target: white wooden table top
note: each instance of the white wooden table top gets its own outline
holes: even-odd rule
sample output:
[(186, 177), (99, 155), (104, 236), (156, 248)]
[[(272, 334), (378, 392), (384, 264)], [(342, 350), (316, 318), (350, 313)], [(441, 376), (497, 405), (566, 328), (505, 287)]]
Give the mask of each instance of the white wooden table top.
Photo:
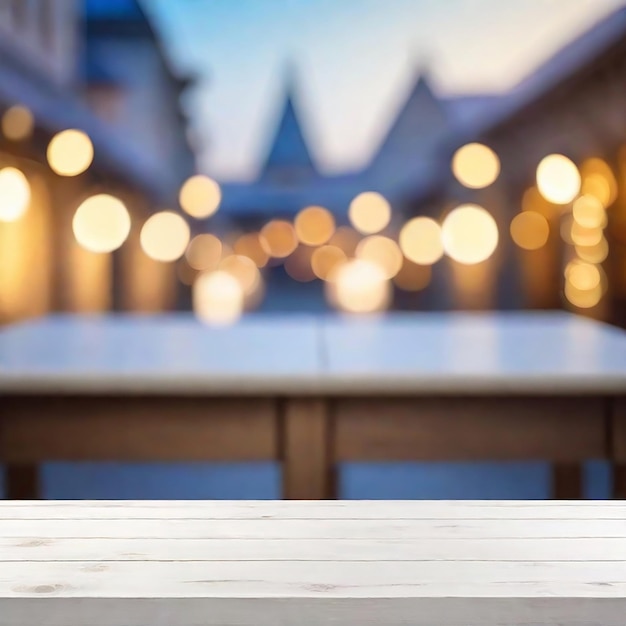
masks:
[(315, 383), (319, 373), (318, 344), (320, 331), (313, 318), (306, 316), (275, 317), (251, 316), (233, 327), (216, 328), (203, 325), (189, 314), (152, 316), (126, 315), (92, 316), (54, 316), (16, 325), (0, 331), (0, 391), (37, 392), (43, 391), (90, 392), (243, 394), (260, 392), (281, 393), (290, 388), (304, 389)]
[(333, 385), (345, 392), (369, 389), (371, 393), (527, 393), (624, 393), (626, 389), (626, 332), (589, 319), (561, 312), (513, 312), (509, 313), (453, 313), (397, 314), (376, 319), (353, 319), (339, 318), (324, 325), (327, 371)]
[(0, 626), (323, 626), (327, 624), (398, 626), (623, 626), (626, 613), (626, 502), (284, 502), (0, 502)]
[(600, 394), (623, 393), (626, 389), (626, 332), (566, 313), (441, 313), (393, 314), (379, 318), (360, 318), (252, 315), (232, 328), (208, 328), (186, 315), (156, 316), (51, 317), (0, 330), (0, 392), (74, 392), (242, 394), (456, 394), (475, 393)]

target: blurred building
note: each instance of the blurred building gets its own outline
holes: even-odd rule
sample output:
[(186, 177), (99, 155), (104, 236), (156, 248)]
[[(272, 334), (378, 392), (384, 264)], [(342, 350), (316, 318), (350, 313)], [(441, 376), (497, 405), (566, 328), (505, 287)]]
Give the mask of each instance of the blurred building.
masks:
[[(173, 269), (139, 254), (138, 228), (156, 207), (173, 206), (182, 180), (194, 172), (194, 158), (187, 142), (186, 120), (181, 110), (180, 95), (189, 82), (177, 79), (169, 67), (159, 41), (136, 0), (99, 2), (90, 0), (13, 0), (0, 3), (0, 169), (11, 168), (11, 177), (2, 178), (9, 191), (30, 195), (27, 209), (19, 219), (2, 214), (2, 203), (8, 202), (7, 189), (0, 203), (0, 322), (55, 310), (100, 311), (111, 307), (150, 310), (173, 306), (177, 300)], [(133, 225), (129, 241), (122, 251), (106, 254), (93, 254), (77, 244), (72, 232), (72, 218), (81, 201), (96, 193), (114, 194), (127, 204)], [(90, 137), (95, 158), (87, 171), (77, 176), (60, 176), (48, 165), (47, 150), (52, 137), (67, 129), (78, 129)]]
[[(227, 184), (223, 189), (222, 219), (241, 231), (257, 230), (274, 218), (292, 219), (305, 207), (318, 204), (331, 210), (338, 224), (348, 224), (348, 207), (355, 196), (366, 191), (380, 192), (394, 208), (391, 223), (381, 233), (396, 238), (407, 219), (421, 214), (441, 221), (456, 205), (473, 202), (487, 209), (498, 224), (499, 240), (495, 253), (482, 263), (462, 264), (447, 257), (420, 272), (415, 267), (415, 290), (395, 289), (396, 308), (549, 308), (565, 306), (626, 323), (626, 227), (624, 147), (626, 143), (626, 9), (620, 9), (556, 54), (506, 95), (478, 94), (442, 98), (431, 88), (427, 72), (419, 71), (412, 89), (406, 95), (370, 164), (362, 171), (340, 176), (321, 175), (306, 144), (307, 129), (298, 112), (306, 111), (305, 103), (299, 102), (293, 71), (287, 76), (284, 101), (267, 157), (256, 181), (251, 184)], [(615, 187), (608, 207), (608, 224), (600, 244), (579, 247), (571, 238), (571, 211), (543, 200), (535, 187), (536, 169), (543, 158), (552, 153), (563, 154), (580, 166), (583, 176), (600, 166)], [(475, 191), (460, 184), (452, 174), (451, 162), (457, 149), (470, 142), (484, 142), (499, 157), (501, 172), (496, 183)], [(281, 308), (324, 308), (324, 298), (318, 280), (297, 288), (280, 267), (269, 272), (268, 285), (276, 300), (266, 306)], [(510, 233), (511, 222), (523, 210), (545, 216), (550, 230), (541, 246), (515, 244)], [(595, 267), (603, 285), (592, 287), (598, 301), (566, 284), (564, 273), (570, 261), (578, 261), (577, 250)], [(601, 258), (606, 239), (610, 253), (607, 260)]]

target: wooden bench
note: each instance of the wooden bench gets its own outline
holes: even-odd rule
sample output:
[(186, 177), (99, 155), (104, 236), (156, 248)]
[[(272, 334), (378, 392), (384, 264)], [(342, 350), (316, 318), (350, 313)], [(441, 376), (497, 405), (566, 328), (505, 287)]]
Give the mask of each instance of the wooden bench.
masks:
[(341, 495), (337, 479), (342, 463), (405, 461), (547, 461), (553, 465), (553, 496), (571, 500), (582, 496), (582, 463), (601, 458), (615, 464), (615, 496), (626, 497), (626, 445), (626, 333), (578, 316), (556, 313), (510, 313), (394, 314), (378, 319), (252, 316), (231, 329), (207, 328), (185, 315), (156, 316), (52, 317), (0, 331), (0, 462), (8, 465), (8, 497), (15, 499), (39, 498), (38, 465), (47, 461), (191, 462), (276, 462), (282, 465), (284, 499), (331, 499)]
[(624, 626), (626, 615), (626, 504), (615, 502), (301, 502), (6, 502), (0, 504), (0, 626), (380, 626)]

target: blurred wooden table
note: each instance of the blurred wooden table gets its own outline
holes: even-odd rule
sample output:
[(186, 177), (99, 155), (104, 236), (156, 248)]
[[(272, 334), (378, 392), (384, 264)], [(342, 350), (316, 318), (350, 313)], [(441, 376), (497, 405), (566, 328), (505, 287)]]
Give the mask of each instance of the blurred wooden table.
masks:
[(38, 497), (38, 465), (45, 461), (279, 461), (283, 467), (283, 496), (290, 499), (327, 499), (337, 496), (337, 469), (343, 462), (487, 460), (548, 460), (553, 466), (553, 494), (558, 498), (579, 498), (582, 490), (581, 464), (588, 459), (607, 459), (616, 465), (615, 495), (626, 496), (626, 422), (626, 332), (564, 313), (458, 314), (395, 314), (375, 319), (252, 316), (233, 328), (206, 328), (187, 316), (74, 318), (52, 317), (0, 331), (0, 460), (8, 464), (8, 496), (17, 499)]
[(559, 626), (623, 626), (626, 613), (626, 505), (615, 502), (367, 502), (109, 502), (0, 503), (0, 626), (145, 626), (149, 624), (224, 626), (356, 626), (515, 626), (535, 624)]

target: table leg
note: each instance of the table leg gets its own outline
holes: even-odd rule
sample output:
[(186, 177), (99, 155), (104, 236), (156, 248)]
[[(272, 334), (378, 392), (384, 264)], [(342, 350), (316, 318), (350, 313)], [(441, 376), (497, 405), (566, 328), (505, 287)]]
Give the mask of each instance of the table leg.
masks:
[(565, 500), (577, 500), (583, 498), (583, 473), (581, 464), (554, 464), (552, 467), (552, 495), (554, 499)]
[(331, 427), (327, 403), (320, 399), (298, 399), (286, 400), (281, 427), (281, 455), (283, 462), (283, 498), (294, 500), (309, 500), (332, 499), (336, 497), (335, 479), (331, 446)]
[(626, 499), (626, 465), (622, 464), (614, 464), (612, 468), (613, 480), (613, 487), (612, 491), (614, 499)]
[(35, 465), (6, 465), (6, 495), (8, 500), (35, 500), (40, 499), (40, 485), (39, 468)]

